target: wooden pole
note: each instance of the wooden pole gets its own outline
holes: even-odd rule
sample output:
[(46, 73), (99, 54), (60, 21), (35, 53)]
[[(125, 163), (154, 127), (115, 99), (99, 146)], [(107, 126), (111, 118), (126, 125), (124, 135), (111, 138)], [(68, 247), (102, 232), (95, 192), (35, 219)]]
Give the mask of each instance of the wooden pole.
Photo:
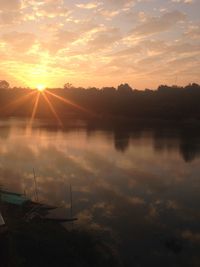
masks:
[(70, 215), (72, 219), (73, 213), (73, 209), (72, 200), (73, 202), (72, 195), (72, 188), (70, 183)]
[(35, 188), (35, 199), (37, 203), (38, 201), (38, 195), (37, 184), (35, 172), (34, 167), (33, 169), (34, 180)]

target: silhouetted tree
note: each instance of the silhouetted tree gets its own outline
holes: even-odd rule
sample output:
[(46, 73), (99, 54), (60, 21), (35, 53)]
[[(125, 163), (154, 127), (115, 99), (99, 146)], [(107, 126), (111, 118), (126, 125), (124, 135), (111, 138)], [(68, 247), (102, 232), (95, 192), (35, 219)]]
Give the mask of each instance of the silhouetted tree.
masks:
[[(163, 85), (159, 86), (157, 90), (148, 90), (142, 91), (134, 89), (134, 90), (127, 84), (123, 84), (119, 85), (117, 90), (113, 87), (105, 87), (100, 90), (100, 89), (94, 87), (86, 89), (81, 87), (75, 88), (71, 84), (67, 83), (64, 90), (57, 88), (51, 90), (52, 93), (56, 94), (61, 98), (57, 98), (48, 96), (54, 105), (58, 113), (63, 119), (73, 115), (76, 118), (87, 119), (91, 119), (91, 114), (100, 118), (103, 119), (115, 118), (124, 120), (127, 119), (133, 119), (149, 121), (149, 122), (157, 120), (171, 120), (192, 122), (193, 121), (200, 121), (200, 107), (199, 103), (200, 95), (200, 86), (197, 84), (190, 84), (185, 87), (171, 86)], [(24, 88), (16, 88), (12, 90), (0, 90), (0, 107), (26, 95), (31, 91)], [(31, 113), (35, 101), (33, 97), (28, 97), (22, 104), (19, 109), (10, 109), (6, 111), (2, 110), (0, 114), (3, 117), (11, 115), (20, 116), (26, 116)], [(46, 108), (45, 101), (42, 97), (39, 102), (37, 114), (38, 118), (42, 117), (51, 117), (51, 113), (48, 109), (44, 112), (45, 106)], [(9, 88), (9, 84), (5, 81), (0, 81), (1, 89)], [(69, 100), (65, 102), (61, 101), (62, 98)], [(15, 112), (11, 114), (12, 110)]]
[(131, 93), (132, 92), (132, 88), (126, 83), (124, 84), (122, 84), (118, 86), (118, 92), (123, 93)]
[(0, 80), (0, 88), (3, 89), (8, 89), (10, 86), (8, 82), (4, 80)]
[(65, 83), (64, 85), (64, 89), (71, 89), (72, 88), (72, 84), (70, 83)]
[(100, 90), (102, 90), (102, 92), (110, 94), (108, 93), (112, 93), (111, 94), (116, 92), (116, 89), (113, 87), (104, 87)]
[(191, 91), (196, 92), (200, 92), (200, 86), (198, 84), (194, 83), (190, 84), (192, 83), (188, 84), (185, 88), (185, 90), (189, 90), (191, 93)]

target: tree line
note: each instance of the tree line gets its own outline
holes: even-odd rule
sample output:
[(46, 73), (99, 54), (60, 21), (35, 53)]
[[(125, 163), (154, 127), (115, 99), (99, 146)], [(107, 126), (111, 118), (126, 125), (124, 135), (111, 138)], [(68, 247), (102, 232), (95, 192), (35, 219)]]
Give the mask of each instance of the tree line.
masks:
[[(89, 88), (75, 87), (68, 83), (62, 88), (47, 89), (44, 93), (52, 104), (60, 117), (64, 119), (73, 116), (77, 118), (111, 118), (156, 120), (175, 120), (179, 121), (186, 120), (200, 120), (200, 84), (192, 83), (184, 87), (161, 85), (155, 90), (147, 89), (143, 91), (131, 88), (127, 83), (119, 85), (117, 88), (111, 87), (104, 87), (100, 89), (93, 87)], [(24, 88), (10, 88), (6, 81), (0, 81), (0, 116), (30, 116), (34, 106), (36, 95), (36, 91)], [(52, 116), (50, 108), (45, 99), (42, 95), (39, 99), (38, 107), (36, 117), (48, 117)], [(35, 93), (30, 94), (30, 91)]]

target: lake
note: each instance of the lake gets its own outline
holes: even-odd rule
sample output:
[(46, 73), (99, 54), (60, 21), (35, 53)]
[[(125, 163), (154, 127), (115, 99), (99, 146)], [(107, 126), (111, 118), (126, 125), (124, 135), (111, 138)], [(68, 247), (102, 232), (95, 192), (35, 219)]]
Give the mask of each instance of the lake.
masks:
[(73, 215), (79, 218), (73, 227), (85, 227), (97, 232), (99, 237), (110, 245), (122, 266), (200, 266), (200, 145), (200, 136), (194, 131), (151, 129), (111, 129), (91, 128), (81, 122), (72, 127), (61, 128), (53, 127), (41, 122), (36, 122), (32, 127), (23, 120), (10, 119), (0, 121), (0, 184), (11, 191), (21, 192), (33, 199), (35, 198), (35, 189), (33, 175), (33, 168), (35, 169), (39, 201), (58, 206), (66, 216), (70, 216), (70, 199), (69, 188), (71, 184), (73, 197)]

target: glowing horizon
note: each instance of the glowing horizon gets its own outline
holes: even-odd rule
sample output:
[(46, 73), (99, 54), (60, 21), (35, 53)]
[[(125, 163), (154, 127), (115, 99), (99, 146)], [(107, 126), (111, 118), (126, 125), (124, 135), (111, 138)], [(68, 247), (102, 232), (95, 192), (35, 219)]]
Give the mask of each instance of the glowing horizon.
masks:
[(127, 82), (134, 88), (142, 89), (149, 88), (156, 88), (160, 84), (170, 84), (185, 85), (191, 82), (200, 83), (199, 73), (200, 65), (200, 23), (199, 16), (200, 2), (196, 0), (169, 0), (165, 1), (157, 0), (150, 1), (142, 0), (115, 0), (90, 1), (54, 0), (11, 0), (1, 0), (0, 5), (0, 25), (1, 29), (0, 40), (0, 76), (2, 80), (6, 80), (13, 86), (36, 88), (40, 87), (49, 88), (61, 87), (68, 82), (75, 86), (92, 87), (115, 86)]
[(40, 93), (41, 92), (45, 91), (46, 87), (46, 86), (42, 84), (38, 84), (36, 87), (36, 91), (37, 89)]

